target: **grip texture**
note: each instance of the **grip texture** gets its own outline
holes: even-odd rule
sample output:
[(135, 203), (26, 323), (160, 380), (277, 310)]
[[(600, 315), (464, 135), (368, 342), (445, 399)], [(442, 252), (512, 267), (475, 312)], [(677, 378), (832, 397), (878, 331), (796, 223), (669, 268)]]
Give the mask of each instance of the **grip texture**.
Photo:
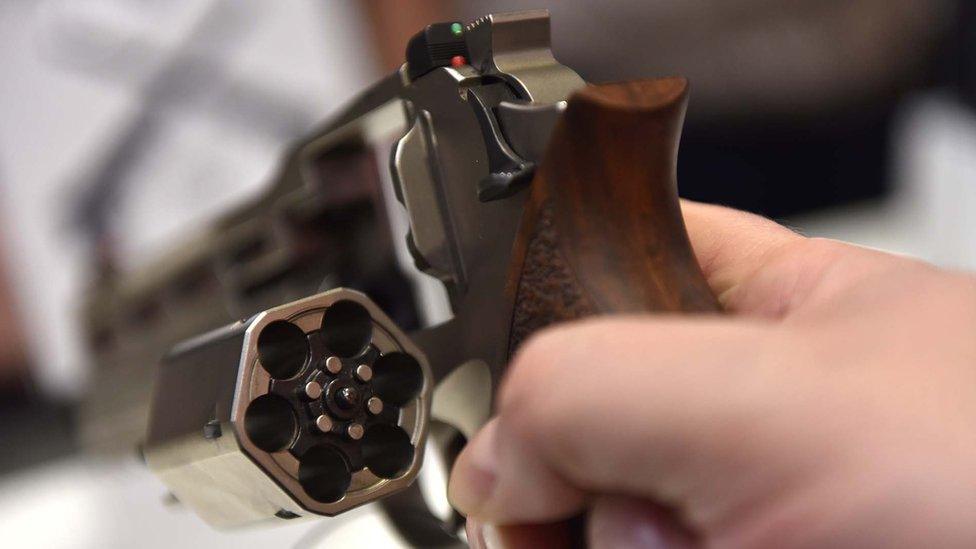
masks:
[(532, 332), (551, 324), (599, 314), (653, 312), (716, 312), (721, 310), (702, 273), (691, 248), (678, 201), (675, 173), (678, 147), (687, 100), (687, 81), (681, 77), (589, 86), (573, 95), (555, 128), (546, 153), (531, 186), (531, 192), (516, 242), (509, 290), (514, 296), (513, 323), (509, 349), (513, 352)]

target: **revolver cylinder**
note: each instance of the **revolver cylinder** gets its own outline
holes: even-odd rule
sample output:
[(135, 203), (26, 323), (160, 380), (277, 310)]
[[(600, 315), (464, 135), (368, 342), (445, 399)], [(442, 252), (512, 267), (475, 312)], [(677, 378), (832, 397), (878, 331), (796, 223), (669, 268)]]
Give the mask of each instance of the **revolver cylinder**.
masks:
[(253, 317), (177, 345), (160, 366), (154, 390), (145, 454), (148, 464), (182, 503), (189, 505), (212, 525), (227, 527), (273, 517), (288, 518), (310, 514), (333, 515), (408, 487), (419, 471), (428, 425), (431, 374), (424, 355), (367, 296), (353, 290), (337, 289), (259, 313)]

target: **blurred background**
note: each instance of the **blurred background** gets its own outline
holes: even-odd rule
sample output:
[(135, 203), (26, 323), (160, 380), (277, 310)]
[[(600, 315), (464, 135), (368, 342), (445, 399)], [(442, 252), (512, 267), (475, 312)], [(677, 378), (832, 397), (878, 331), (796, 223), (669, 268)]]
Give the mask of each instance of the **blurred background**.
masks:
[(142, 547), (340, 546), (365, 532), (376, 546), (396, 546), (389, 530), (371, 509), (360, 509), (341, 519), (221, 534), (166, 499), (164, 489), (133, 456), (94, 460), (78, 450), (76, 408), (88, 390), (92, 361), (83, 341), (78, 311), (109, 241), (120, 269), (132, 268), (168, 250), (220, 212), (257, 194), (268, 182), (285, 147), (320, 122), (362, 88), (401, 64), (407, 38), (429, 22), (471, 19), (489, 12), (541, 7), (551, 9), (555, 57), (592, 82), (682, 73), (692, 80), (692, 97), (679, 160), (679, 185), (682, 196), (735, 206), (771, 216), (811, 235), (832, 237), (911, 255), (954, 268), (976, 269), (976, 4), (968, 0), (638, 0), (533, 2), (507, 1), (170, 0), (8, 0), (0, 4), (0, 446), (0, 533), (12, 547)]

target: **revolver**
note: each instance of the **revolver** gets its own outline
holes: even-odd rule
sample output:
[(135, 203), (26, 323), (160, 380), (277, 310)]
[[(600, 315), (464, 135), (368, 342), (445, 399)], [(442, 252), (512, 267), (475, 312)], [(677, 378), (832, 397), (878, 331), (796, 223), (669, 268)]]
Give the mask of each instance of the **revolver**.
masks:
[[(552, 57), (548, 11), (491, 14), (472, 22), (432, 23), (410, 40), (402, 67), (364, 92), (333, 119), (289, 149), (272, 184), (261, 196), (224, 216), (155, 264), (130, 274), (105, 273), (95, 283), (84, 313), (90, 346), (97, 362), (93, 392), (83, 409), (83, 441), (91, 448), (109, 451), (139, 446), (147, 464), (179, 501), (217, 528), (338, 513), (378, 501), (404, 539), (417, 546), (457, 546), (464, 518), (452, 511), (436, 510), (416, 482), (426, 457), (448, 465), (490, 414), (494, 393), (512, 354), (534, 332), (551, 324), (594, 315), (653, 312), (713, 312), (719, 309), (690, 248), (677, 197), (675, 165), (687, 98), (686, 80), (670, 78), (592, 85)], [(447, 304), (438, 315), (423, 305), (440, 291)], [(600, 365), (594, 363), (593, 384), (578, 390), (599, 390)]]

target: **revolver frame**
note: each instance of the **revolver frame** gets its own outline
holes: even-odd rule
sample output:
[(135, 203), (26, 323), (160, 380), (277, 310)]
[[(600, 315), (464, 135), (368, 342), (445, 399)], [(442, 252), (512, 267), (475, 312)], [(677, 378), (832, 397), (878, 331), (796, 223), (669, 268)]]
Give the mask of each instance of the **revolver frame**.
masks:
[[(508, 358), (513, 296), (508, 284), (512, 251), (530, 179), (568, 96), (585, 84), (575, 72), (555, 61), (550, 50), (547, 11), (489, 15), (466, 25), (448, 23), (429, 26), (408, 45), (408, 63), (362, 95), (324, 127), (291, 149), (274, 185), (263, 196), (222, 219), (174, 260), (128, 277), (103, 276), (86, 311), (98, 364), (85, 437), (93, 447), (117, 448), (136, 442), (148, 423), (145, 451), (149, 464), (178, 496), (214, 525), (229, 526), (275, 516), (331, 515), (381, 497), (400, 531), (417, 544), (446, 543), (454, 539), (458, 523), (435, 518), (412, 483), (421, 464), (426, 432), (446, 432), (436, 446), (453, 448), (487, 419), (494, 388)], [(352, 471), (351, 487), (333, 502), (312, 497), (300, 478), (299, 456), (289, 447), (262, 450), (246, 427), (248, 407), (275, 384), (260, 372), (256, 335), (273, 319), (303, 319), (309, 329), (339, 299), (354, 301), (369, 311), (375, 332), (391, 336), (379, 353), (406, 351), (420, 363), (424, 383), (413, 400), (399, 408), (395, 424), (406, 432), (414, 451), (409, 466), (384, 480), (368, 468)], [(435, 326), (419, 327), (413, 293), (396, 267), (380, 190), (381, 178), (369, 164), (370, 142), (405, 127), (390, 156), (389, 169), (396, 197), (405, 206), (410, 232), (406, 244), (417, 269), (443, 283), (449, 297), (452, 318)], [(228, 322), (226, 327), (176, 346), (158, 368), (151, 411), (147, 405), (153, 363), (178, 341)], [(171, 299), (184, 282), (205, 283), (207, 303)], [(167, 309), (144, 324), (130, 321), (147, 303)], [(113, 394), (139, 394), (122, 405)], [(298, 429), (310, 428), (306, 417)]]

